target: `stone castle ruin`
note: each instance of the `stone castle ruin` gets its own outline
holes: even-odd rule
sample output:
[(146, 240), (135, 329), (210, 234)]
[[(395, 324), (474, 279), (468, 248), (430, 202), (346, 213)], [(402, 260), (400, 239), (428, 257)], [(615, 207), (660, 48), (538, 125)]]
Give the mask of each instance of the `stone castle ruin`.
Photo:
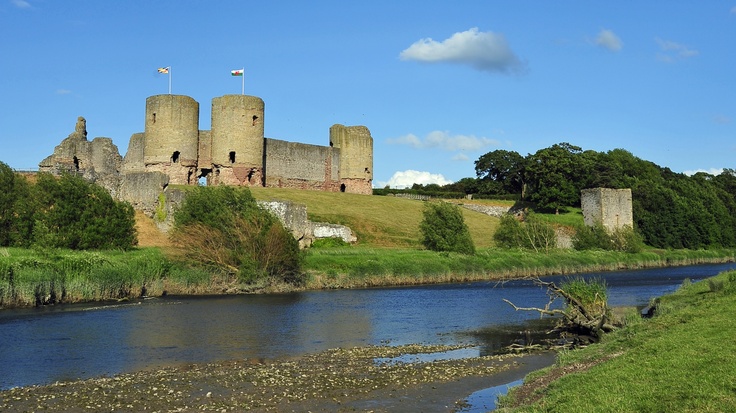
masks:
[(632, 194), (631, 189), (592, 188), (581, 190), (581, 204), (585, 226), (593, 226), (598, 223), (602, 224), (609, 232), (618, 229), (626, 227), (633, 228), (633, 219)]
[(167, 184), (196, 185), (203, 179), (209, 185), (224, 185), (282, 187), (365, 194), (372, 194), (373, 140), (366, 126), (353, 126), (333, 125), (329, 131), (329, 146), (321, 146), (264, 138), (265, 105), (261, 98), (245, 95), (227, 95), (212, 99), (211, 130), (199, 130), (199, 103), (187, 95), (154, 95), (146, 99), (145, 132), (131, 135), (127, 153), (123, 159), (116, 155), (117, 149), (109, 138), (96, 138), (91, 142), (87, 141), (85, 119), (79, 118), (75, 131), (56, 148), (53, 154), (38, 164), (42, 172), (59, 173), (63, 171), (78, 173), (103, 185), (114, 194), (119, 194), (128, 176), (143, 173), (160, 173)]
[(54, 153), (39, 164), (39, 171), (58, 175), (64, 172), (75, 173), (106, 188), (115, 198), (126, 201), (151, 216), (160, 205), (169, 185), (198, 185), (204, 181), (209, 185), (223, 185), (296, 188), (370, 195), (372, 191), (373, 167), (373, 140), (366, 126), (347, 126), (336, 124), (329, 128), (329, 147), (271, 139), (264, 136), (265, 105), (261, 98), (245, 95), (226, 95), (212, 99), (211, 130), (199, 130), (199, 103), (189, 96), (165, 94), (148, 97), (146, 103), (144, 132), (131, 135), (127, 152), (123, 158), (110, 138), (98, 137), (91, 141), (87, 140), (86, 119), (79, 117), (74, 132), (54, 148)]

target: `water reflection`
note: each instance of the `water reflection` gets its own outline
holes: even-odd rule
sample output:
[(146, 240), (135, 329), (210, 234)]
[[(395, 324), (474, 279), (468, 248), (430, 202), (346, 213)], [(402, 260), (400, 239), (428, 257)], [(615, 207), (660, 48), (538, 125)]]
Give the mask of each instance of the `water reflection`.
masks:
[[(0, 388), (106, 375), (171, 365), (251, 358), (272, 358), (321, 351), (329, 348), (389, 344), (463, 344), (479, 346), (482, 354), (490, 354), (516, 340), (537, 340), (547, 327), (538, 323), (538, 314), (514, 311), (503, 299), (508, 299), (520, 306), (538, 306), (547, 302), (545, 291), (527, 280), (506, 283), (484, 282), (399, 288), (382, 288), (359, 290), (320, 291), (290, 294), (187, 298), (167, 297), (110, 306), (96, 304), (0, 311)], [(694, 281), (728, 269), (736, 268), (736, 264), (726, 264), (585, 275), (604, 277), (608, 285), (611, 305), (644, 306), (652, 298), (676, 289), (686, 277)]]

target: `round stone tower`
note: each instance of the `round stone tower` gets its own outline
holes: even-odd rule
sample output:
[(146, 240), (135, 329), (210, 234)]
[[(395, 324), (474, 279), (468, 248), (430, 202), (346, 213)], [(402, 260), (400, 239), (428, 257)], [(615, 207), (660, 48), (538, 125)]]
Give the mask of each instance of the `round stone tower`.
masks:
[(170, 176), (170, 184), (191, 184), (196, 183), (196, 171), (198, 154), (199, 114), (199, 104), (189, 96), (165, 94), (148, 97), (146, 101), (145, 144), (143, 150), (143, 160), (147, 171), (160, 171)]
[(242, 95), (226, 95), (212, 99), (211, 137), (212, 141), (212, 161), (218, 183), (232, 185), (263, 186), (264, 175), (264, 118), (265, 106), (262, 99), (254, 96)]
[(373, 161), (373, 140), (367, 126), (347, 126), (336, 124), (330, 128), (330, 146), (340, 149), (339, 159), (340, 163), (339, 167), (340, 191), (346, 192), (372, 195)]

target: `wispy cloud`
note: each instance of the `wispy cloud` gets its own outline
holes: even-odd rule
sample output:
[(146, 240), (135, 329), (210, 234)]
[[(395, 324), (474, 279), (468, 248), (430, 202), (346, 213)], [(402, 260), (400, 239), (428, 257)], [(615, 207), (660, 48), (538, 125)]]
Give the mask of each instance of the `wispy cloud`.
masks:
[(611, 51), (617, 52), (621, 50), (623, 46), (621, 39), (612, 31), (607, 29), (602, 29), (598, 34), (595, 40), (596, 45)]
[(71, 94), (72, 92), (71, 90), (65, 89), (57, 89), (56, 92), (56, 94), (62, 95)]
[(731, 8), (730, 11), (731, 14), (736, 14), (736, 6), (735, 6)]
[(704, 172), (713, 175), (719, 175), (723, 172), (723, 168), (712, 168), (708, 169), (703, 169), (689, 170), (683, 171), (683, 174), (690, 176), (700, 172)]
[(407, 170), (405, 171), (396, 171), (393, 175), (387, 182), (376, 182), (376, 187), (381, 188), (387, 186), (396, 189), (410, 188), (414, 183), (425, 185), (432, 184), (445, 185), (453, 183), (440, 174), (435, 174), (425, 171)]
[(682, 44), (668, 40), (664, 40), (660, 38), (655, 38), (656, 41), (660, 48), (660, 52), (657, 54), (657, 58), (661, 61), (669, 63), (679, 60), (690, 58), (699, 55), (699, 51)]
[(521, 73), (525, 71), (525, 66), (510, 48), (504, 36), (490, 32), (481, 32), (476, 28), (472, 28), (466, 31), (455, 33), (451, 37), (440, 42), (429, 38), (420, 39), (399, 54), (400, 60), (410, 60), (428, 63), (452, 63), (466, 65), (482, 71), (508, 73)]
[(452, 152), (457, 151), (475, 151), (494, 146), (499, 146), (500, 142), (494, 139), (483, 137), (477, 137), (473, 135), (452, 135), (448, 132), (444, 131), (433, 131), (422, 139), (413, 134), (406, 135), (396, 138), (390, 138), (386, 141), (391, 144), (407, 145), (418, 149), (433, 148), (439, 148), (443, 150)]
[(11, 3), (17, 7), (18, 8), (24, 9), (28, 9), (32, 8), (31, 4), (27, 1), (23, 0), (11, 0)]

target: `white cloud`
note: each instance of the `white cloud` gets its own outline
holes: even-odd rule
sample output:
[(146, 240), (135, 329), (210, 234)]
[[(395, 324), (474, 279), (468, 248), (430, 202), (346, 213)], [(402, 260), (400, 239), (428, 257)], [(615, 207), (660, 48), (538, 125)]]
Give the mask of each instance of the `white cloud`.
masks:
[(690, 176), (691, 176), (699, 172), (704, 172), (713, 175), (718, 175), (722, 173), (724, 169), (722, 168), (712, 168), (708, 169), (703, 169), (689, 170), (683, 171), (683, 174)]
[(671, 41), (655, 38), (656, 41), (660, 47), (660, 52), (657, 56), (660, 61), (671, 63), (678, 59), (684, 59), (693, 57), (698, 55), (699, 51), (692, 49), (685, 45)]
[(386, 140), (390, 144), (395, 144), (408, 145), (418, 149), (431, 148), (439, 148), (446, 151), (477, 151), (488, 147), (500, 145), (499, 141), (490, 138), (482, 137), (477, 137), (473, 135), (451, 135), (446, 131), (432, 131), (423, 140), (414, 134), (410, 134), (396, 138), (390, 138)]
[(525, 66), (509, 47), (504, 36), (490, 32), (479, 32), (478, 28), (472, 28), (466, 31), (455, 33), (449, 38), (441, 42), (428, 38), (420, 39), (399, 54), (400, 60), (412, 60), (429, 63), (447, 62), (468, 65), (478, 70), (493, 72), (512, 73), (519, 73), (524, 71)]
[(23, 0), (12, 0), (12, 3), (18, 8), (25, 9), (32, 8), (31, 4), (27, 1)]
[(56, 94), (62, 95), (71, 94), (72, 92), (71, 90), (65, 89), (58, 89), (56, 92)]
[(382, 188), (388, 185), (392, 188), (397, 189), (410, 188), (414, 183), (425, 185), (431, 184), (446, 185), (452, 183), (452, 181), (448, 180), (441, 174), (433, 174), (429, 172), (412, 170), (408, 170), (404, 171), (399, 171), (395, 172), (388, 182), (376, 182), (376, 187)]
[(469, 160), (470, 159), (467, 155), (463, 153), (460, 153), (452, 157), (452, 160), (455, 161), (464, 162)]
[(602, 29), (599, 33), (595, 40), (595, 44), (611, 51), (620, 51), (624, 45), (620, 39), (612, 30)]

